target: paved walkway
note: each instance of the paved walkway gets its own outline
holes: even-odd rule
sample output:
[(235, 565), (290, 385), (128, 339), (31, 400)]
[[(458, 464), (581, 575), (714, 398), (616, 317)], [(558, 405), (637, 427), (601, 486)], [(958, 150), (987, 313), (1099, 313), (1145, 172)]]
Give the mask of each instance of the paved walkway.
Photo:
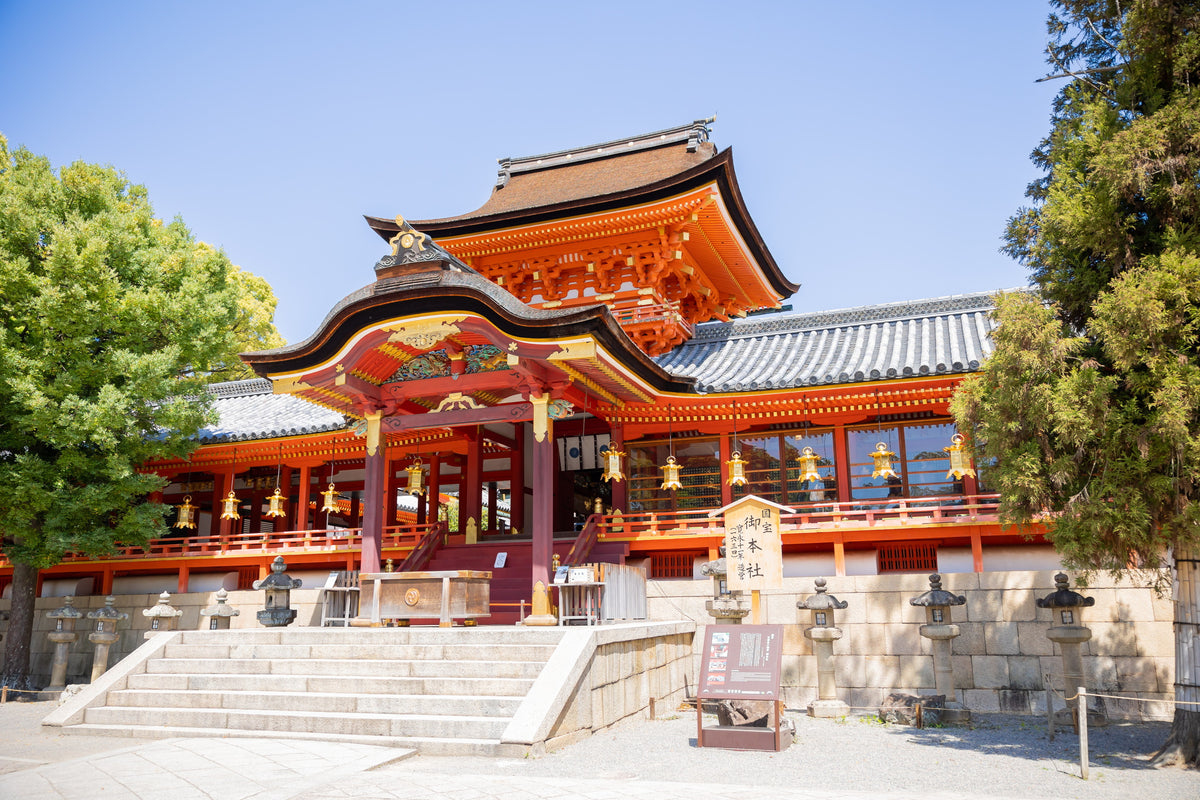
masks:
[[(27, 800), (327, 800), (338, 798), (361, 800), (544, 800), (548, 798), (587, 798), (591, 800), (761, 800), (765, 795), (782, 800), (864, 800), (880, 796), (876, 792), (830, 791), (706, 783), (687, 783), (631, 779), (574, 779), (492, 774), (455, 774), (420, 772), (418, 758), (410, 762), (416, 769), (396, 767), (380, 771), (376, 768), (406, 760), (413, 752), (375, 746), (265, 739), (173, 739), (157, 741), (0, 775), (0, 797)], [(895, 800), (962, 800), (962, 792), (952, 794), (904, 793), (887, 795)]]

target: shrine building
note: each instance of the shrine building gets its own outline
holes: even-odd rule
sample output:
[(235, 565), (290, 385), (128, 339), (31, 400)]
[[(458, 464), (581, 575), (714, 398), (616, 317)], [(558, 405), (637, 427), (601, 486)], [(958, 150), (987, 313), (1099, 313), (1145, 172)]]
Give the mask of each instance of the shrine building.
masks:
[[(348, 273), (367, 283), (339, 300), (305, 342), (242, 356), (259, 377), (210, 387), (219, 422), (203, 430), (191, 459), (144, 465), (171, 481), (158, 500), (174, 506), (172, 535), (101, 559), (74, 557), (41, 572), (39, 595), (124, 593), (248, 588), (282, 554), (292, 574), (394, 570), (493, 569), (491, 623), (512, 623), (537, 580), (549, 582), (554, 562), (640, 565), (649, 578), (700, 578), (699, 564), (717, 557), (724, 533), (712, 511), (750, 493), (779, 504), (785, 577), (1055, 568), (1057, 561), (1041, 530), (1003, 530), (985, 464), (967, 462), (948, 406), (952, 392), (991, 352), (991, 292), (814, 313), (792, 313), (786, 303), (798, 287), (784, 276), (746, 209), (729, 149), (719, 151), (710, 138), (710, 119), (646, 135), (531, 157), (503, 159), (489, 200), (477, 210), (443, 219), (366, 218), (380, 238), (380, 261)], [(11, 565), (0, 566), (0, 589), (11, 581)]]

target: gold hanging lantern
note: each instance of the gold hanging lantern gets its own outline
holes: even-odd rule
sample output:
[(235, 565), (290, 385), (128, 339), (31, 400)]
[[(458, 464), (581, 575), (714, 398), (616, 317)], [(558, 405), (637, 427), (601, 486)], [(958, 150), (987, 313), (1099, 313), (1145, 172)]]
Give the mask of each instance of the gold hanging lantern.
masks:
[(892, 453), (882, 441), (876, 444), (876, 450), (871, 454), (874, 461), (874, 468), (871, 478), (899, 478), (899, 476), (892, 467), (892, 460), (896, 455), (893, 451)]
[(197, 506), (191, 504), (191, 495), (186, 495), (183, 504), (177, 507), (177, 519), (172, 527), (196, 529), (195, 517), (195, 513)]
[(746, 462), (742, 460), (740, 451), (735, 450), (731, 455), (731, 459), (726, 462), (729, 471), (728, 484), (731, 486), (744, 486), (747, 482), (745, 471)]
[(975, 477), (976, 473), (972, 467), (963, 446), (965, 439), (961, 433), (955, 433), (951, 439), (951, 446), (942, 449), (949, 454), (950, 468), (946, 477), (960, 480), (965, 476)]
[(239, 511), (239, 499), (232, 489), (223, 501), (223, 509), (220, 518), (223, 520), (237, 520), (241, 518)]
[(328, 489), (320, 493), (325, 500), (319, 512), (334, 513), (338, 512), (337, 499), (337, 493), (334, 482), (328, 485)]
[(802, 449), (799, 459), (800, 473), (799, 479), (801, 482), (808, 481), (821, 481), (822, 477), (817, 469), (819, 458), (811, 447), (807, 446)]
[(424, 483), (424, 474), (422, 466), (422, 462), (420, 458), (416, 458), (414, 462), (405, 469), (408, 475), (408, 483), (406, 489), (409, 494), (419, 496), (424, 494), (426, 490)]
[(609, 481), (621, 481), (625, 479), (622, 469), (622, 459), (626, 454), (610, 444), (608, 449), (603, 454), (604, 467), (605, 471), (602, 475), (602, 480)]
[(276, 487), (274, 493), (269, 499), (269, 507), (265, 515), (269, 517), (282, 517), (286, 515), (284, 507), (285, 498), (283, 496), (279, 487)]
[(680, 467), (673, 456), (668, 456), (666, 464), (661, 468), (664, 473), (664, 478), (660, 488), (664, 490), (678, 490), (682, 488), (682, 484), (679, 477)]

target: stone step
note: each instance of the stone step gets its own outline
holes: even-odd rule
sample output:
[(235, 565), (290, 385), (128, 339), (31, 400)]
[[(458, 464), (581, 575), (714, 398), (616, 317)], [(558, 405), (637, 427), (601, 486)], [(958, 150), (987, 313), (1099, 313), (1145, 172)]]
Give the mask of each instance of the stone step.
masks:
[(146, 672), (154, 674), (217, 674), (335, 676), (350, 678), (375, 678), (381, 676), (399, 677), (536, 678), (544, 666), (544, 661), (433, 661), (411, 660), (289, 659), (154, 658), (146, 661)]
[(482, 626), (469, 627), (441, 628), (436, 626), (365, 628), (294, 628), (272, 629), (254, 628), (219, 631), (205, 630), (184, 631), (180, 635), (180, 644), (227, 644), (233, 642), (240, 644), (340, 644), (356, 647), (372, 645), (439, 644), (459, 644), (478, 645), (511, 644), (524, 646), (533, 644), (554, 645), (561, 640), (563, 632), (555, 627), (529, 628)]
[(304, 659), (405, 660), (472, 661), (545, 661), (553, 654), (555, 644), (493, 644), (486, 646), (475, 644), (303, 644), (299, 643), (277, 644), (172, 644), (166, 646), (163, 651), (163, 658), (196, 659), (213, 658), (236, 659)]
[(277, 732), (366, 736), (468, 739), (499, 739), (508, 723), (508, 719), (477, 716), (445, 716), (373, 713), (350, 716), (338, 712), (178, 708), (105, 706), (85, 710), (84, 724), (142, 726), (162, 726), (176, 728), (224, 728), (229, 730), (258, 731), (259, 735), (269, 738)]
[(359, 694), (411, 695), (420, 694), (449, 695), (485, 695), (522, 698), (534, 684), (533, 678), (504, 678), (492, 676), (477, 678), (447, 676), (429, 677), (361, 677), (350, 680), (340, 677), (266, 674), (252, 675), (209, 673), (192, 674), (142, 673), (128, 676), (129, 689), (168, 690), (177, 692), (208, 691), (352, 692)]
[[(439, 739), (412, 737), (317, 734), (302, 732), (274, 731), (267, 738), (291, 740), (316, 740), (391, 747), (412, 751), (400, 757), (409, 757), (419, 751), (427, 755), (450, 756), (497, 756), (520, 757), (525, 755), (525, 748), (519, 745), (505, 745), (497, 740), (462, 738), (449, 738)], [(211, 738), (265, 738), (261, 731), (217, 728), (174, 727), (157, 725), (139, 726), (85, 724), (63, 727), (62, 732), (68, 734), (103, 735), (142, 738), (202, 737)]]
[(216, 709), (274, 711), (305, 713), (432, 715), (454, 717), (474, 716), (512, 718), (522, 698), (485, 695), (362, 695), (342, 692), (230, 691), (180, 691), (152, 689), (126, 689), (109, 693), (107, 704), (112, 707)]

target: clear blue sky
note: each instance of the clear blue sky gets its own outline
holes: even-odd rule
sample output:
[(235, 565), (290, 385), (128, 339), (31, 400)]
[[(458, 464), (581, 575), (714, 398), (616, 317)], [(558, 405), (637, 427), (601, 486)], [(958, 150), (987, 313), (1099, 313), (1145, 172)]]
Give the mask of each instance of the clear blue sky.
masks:
[(490, 193), (498, 157), (532, 155), (670, 127), (716, 113), (713, 139), (721, 149), (732, 145), (739, 182), (753, 217), (781, 268), (803, 287), (789, 302), (801, 312), (1025, 285), (1026, 270), (997, 252), (1005, 222), (1022, 204), (1025, 184), (1036, 175), (1027, 155), (1048, 130), (1053, 85), (1033, 83), (1044, 74), (1045, 0), (993, 2), (757, 2), (401, 2), (59, 2), (0, 0), (0, 133), (61, 165), (77, 159), (114, 165), (147, 188), (159, 216), (181, 216), (199, 238), (223, 248), (236, 264), (269, 280), (279, 299), (277, 326), (291, 343), (309, 336), (336, 300), (373, 279), (372, 265), (387, 249), (360, 215), (432, 218), (474, 210)]

